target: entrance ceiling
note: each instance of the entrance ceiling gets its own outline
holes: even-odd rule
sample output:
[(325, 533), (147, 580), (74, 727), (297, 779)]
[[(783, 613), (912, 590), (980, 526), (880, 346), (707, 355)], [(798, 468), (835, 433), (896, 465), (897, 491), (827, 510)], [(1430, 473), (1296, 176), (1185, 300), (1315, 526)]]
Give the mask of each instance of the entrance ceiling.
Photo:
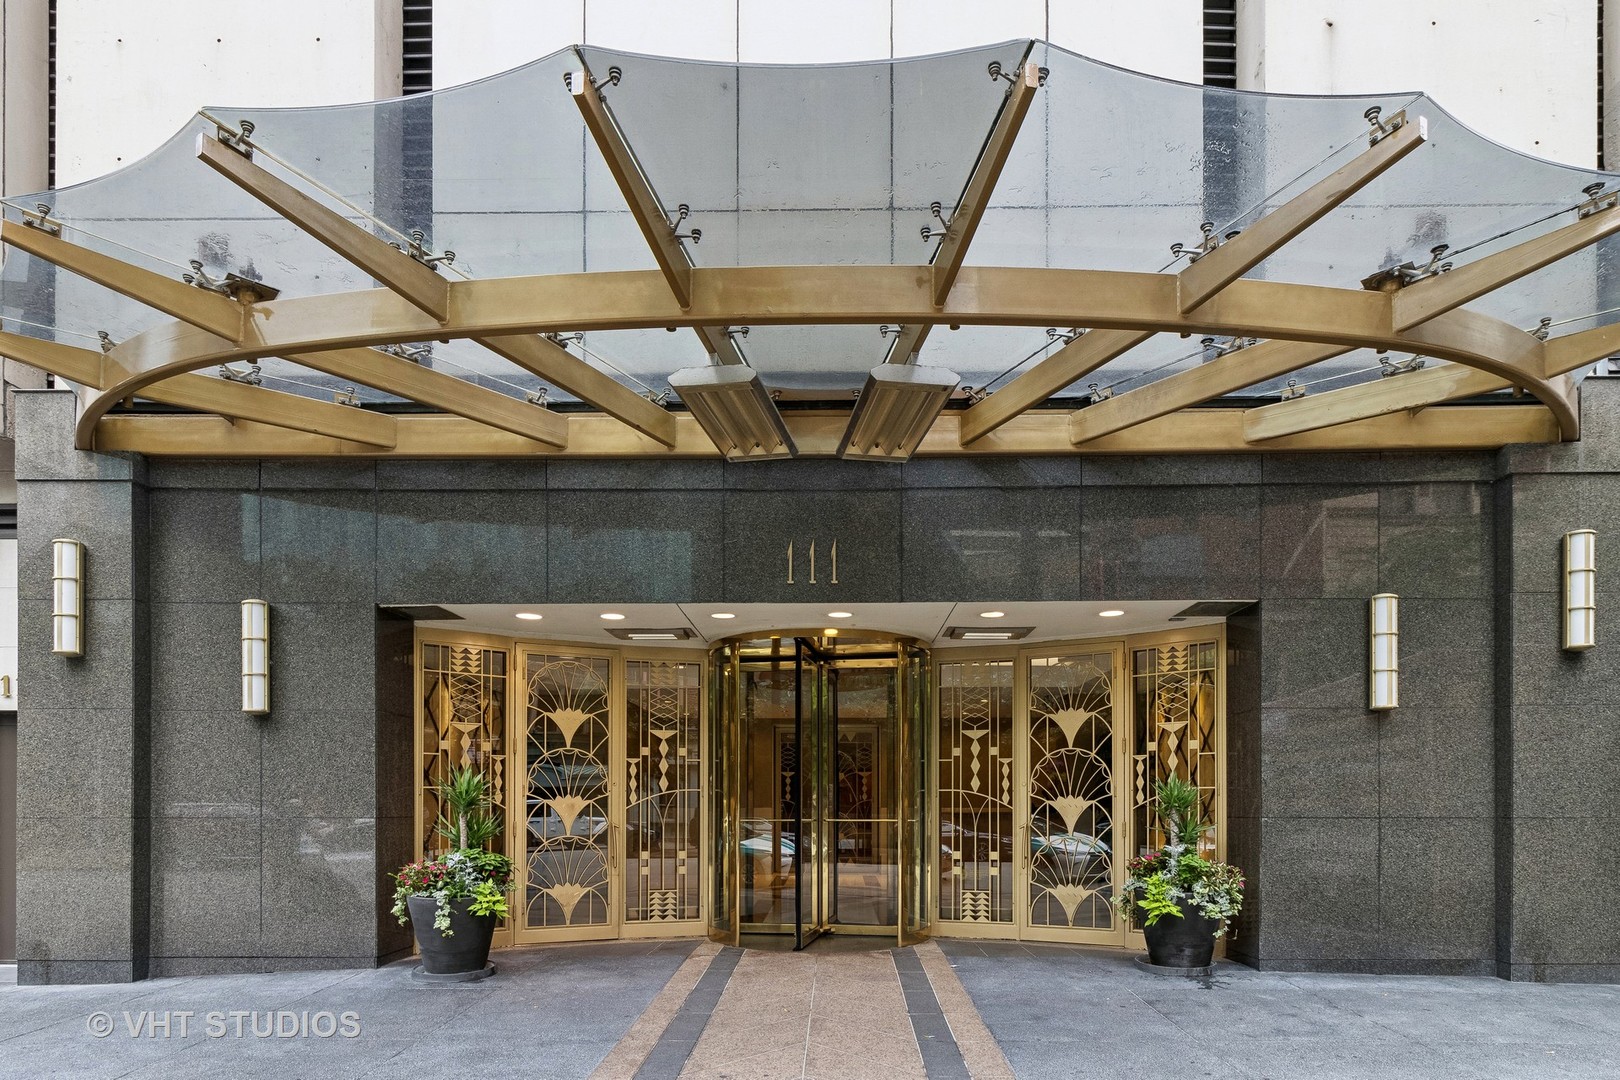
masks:
[[(1161, 600), (1151, 601), (899, 603), (853, 604), (837, 607), (826, 604), (634, 604), (448, 605), (443, 609), (458, 617), (453, 620), (426, 620), (423, 626), (603, 645), (624, 644), (627, 629), (689, 629), (694, 636), (684, 641), (642, 640), (643, 646), (705, 648), (716, 640), (748, 634), (838, 628), (851, 632), (880, 631), (912, 637), (935, 647), (994, 645), (996, 641), (952, 639), (948, 633), (953, 627), (992, 631), (1009, 628), (1029, 631), (1016, 639), (1024, 643), (1072, 638), (1112, 636), (1222, 623), (1223, 615), (1183, 614), (1198, 601)], [(1234, 602), (1200, 610), (1236, 610), (1244, 603)], [(604, 620), (603, 613), (624, 617)]]
[(579, 47), (467, 86), (385, 102), (295, 110), (210, 108), (148, 158), (95, 182), (6, 201), (0, 350), (80, 386), (79, 446), (187, 455), (616, 456), (837, 456), (898, 460), (920, 454), (1465, 447), (1577, 437), (1575, 378), (1618, 347), (1615, 176), (1528, 158), (1469, 131), (1423, 94), (1322, 98), (1254, 94), (1169, 82), (1104, 65), (1043, 42), (1018, 41), (924, 58), (812, 67), (698, 63)]

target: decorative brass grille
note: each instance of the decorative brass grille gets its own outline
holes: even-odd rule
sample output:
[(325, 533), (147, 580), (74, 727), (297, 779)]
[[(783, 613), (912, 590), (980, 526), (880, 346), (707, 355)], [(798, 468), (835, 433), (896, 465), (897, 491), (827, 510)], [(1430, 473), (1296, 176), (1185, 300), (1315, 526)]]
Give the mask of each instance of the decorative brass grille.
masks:
[(465, 645), (423, 643), (422, 650), (423, 731), (421, 773), (421, 814), (422, 856), (431, 856), (449, 849), (449, 841), (437, 835), (435, 826), (442, 812), (436, 789), (454, 767), (474, 766), (487, 778), (498, 820), (503, 820), (507, 804), (506, 714), (508, 653), (504, 650)]
[(943, 860), (939, 898), (939, 919), (974, 923), (1010, 923), (1013, 918), (1014, 855), (1013, 842), (1013, 662), (1009, 661), (945, 663), (939, 667), (939, 843)]
[(1133, 651), (1132, 671), (1135, 725), (1132, 753), (1131, 797), (1134, 832), (1138, 854), (1157, 849), (1166, 841), (1151, 807), (1157, 782), (1174, 775), (1198, 787), (1206, 828), (1199, 845), (1200, 852), (1211, 858), (1216, 850), (1218, 724), (1217, 702), (1218, 645), (1215, 641), (1162, 645)]
[(625, 848), (625, 918), (629, 921), (664, 922), (699, 918), (701, 795), (701, 664), (635, 660), (626, 662), (627, 771)]
[(1113, 763), (1114, 749), (1113, 652), (1032, 658), (1029, 662), (1029, 925), (1112, 931), (1116, 916), (1109, 902), (1113, 891), (1115, 842)]
[(607, 658), (536, 654), (525, 657), (527, 804), (525, 926), (532, 929), (604, 925), (611, 922), (609, 865), (610, 857), (609, 775), (610, 761), (610, 665)]

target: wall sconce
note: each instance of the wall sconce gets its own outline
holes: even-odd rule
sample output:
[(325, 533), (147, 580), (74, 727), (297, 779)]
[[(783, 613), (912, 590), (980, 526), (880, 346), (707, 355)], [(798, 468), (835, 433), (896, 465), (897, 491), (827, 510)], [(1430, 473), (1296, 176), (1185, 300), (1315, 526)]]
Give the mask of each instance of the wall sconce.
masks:
[(84, 577), (85, 550), (83, 543), (70, 539), (57, 539), (52, 542), (53, 554), (53, 653), (69, 657), (81, 657), (83, 653)]
[(268, 624), (269, 610), (267, 603), (256, 598), (242, 601), (242, 710), (247, 714), (264, 715), (269, 712), (268, 654), (269, 636)]
[(1595, 646), (1595, 556), (1596, 534), (1594, 530), (1582, 529), (1565, 533), (1563, 540), (1564, 601), (1563, 649), (1570, 651), (1584, 651)]
[(1387, 711), (1398, 707), (1398, 613), (1399, 597), (1395, 594), (1377, 594), (1370, 599), (1370, 652), (1369, 709), (1375, 711)]

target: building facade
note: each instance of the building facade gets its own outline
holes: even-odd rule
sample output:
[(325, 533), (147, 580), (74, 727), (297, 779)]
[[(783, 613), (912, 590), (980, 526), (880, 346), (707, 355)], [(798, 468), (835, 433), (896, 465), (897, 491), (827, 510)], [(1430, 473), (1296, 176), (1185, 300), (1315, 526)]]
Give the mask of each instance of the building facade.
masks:
[[(522, 879), (503, 943), (675, 934), (980, 935), (1127, 947), (1136, 938), (1108, 905), (1128, 856), (1155, 844), (1148, 794), (1156, 776), (1182, 775), (1205, 793), (1208, 850), (1244, 868), (1251, 888), (1227, 957), (1268, 969), (1449, 973), (1600, 982), (1620, 979), (1620, 937), (1577, 916), (1620, 858), (1600, 793), (1615, 781), (1600, 602), (1595, 652), (1565, 650), (1565, 533), (1594, 529), (1603, 568), (1620, 465), (1613, 384), (1600, 371), (1561, 398), (1571, 414), (1499, 401), (1418, 402), (1361, 440), (1213, 446), (1205, 435), (1077, 452), (1028, 433), (973, 456), (929, 446), (903, 463), (844, 460), (816, 423), (845, 371), (813, 361), (772, 388), (803, 451), (800, 460), (735, 461), (688, 440), (664, 455), (609, 438), (587, 453), (512, 451), (500, 441), (359, 453), (324, 442), (267, 442), (251, 411), (155, 439), (141, 433), (179, 406), (164, 398), (89, 420), (80, 335), (107, 325), (109, 354), (149, 329), (101, 273), (40, 241), (27, 252), (65, 272), (45, 289), (11, 231), (4, 330), (49, 311), (40, 339), (78, 351), (15, 353), (59, 370), (7, 394), (16, 429), (15, 679), (16, 873), (15, 955), (23, 982), (119, 981), (163, 974), (369, 965), (409, 954), (410, 934), (391, 917), (387, 872), (434, 848), (432, 784), (455, 764), (476, 764), (496, 785)], [(423, 4), (290, 5), (273, 38), (239, 37), (205, 4), (174, 21), (195, 64), (174, 72), (171, 46), (93, 5), (56, 0), (45, 52), (54, 69), (46, 125), (12, 70), (40, 60), (6, 13), (6, 194), (56, 188), (134, 163), (220, 94), (279, 105), (314, 105), (454, 86), (582, 41), (639, 51), (735, 64), (831, 64), (948, 50), (1025, 35), (1163, 77), (1278, 93), (1387, 93), (1391, 81), (1431, 87), (1464, 123), (1520, 150), (1570, 163), (1569, 192), (1516, 196), (1502, 226), (1571, 200), (1603, 156), (1599, 4), (1497, 5), (1503, 18), (1450, 27), (1445, 5), (1146, 3), (1127, 13), (1094, 5), (848, 4), (843, 16), (795, 20), (762, 3), (698, 6), (459, 4), (422, 24)], [(397, 232), (421, 212), (469, 237), (462, 263), (518, 274), (545, 237), (454, 221), (509, 198), (529, 172), (478, 173), (442, 117), (423, 134), (402, 105), (398, 132), (378, 121), (333, 155), (335, 189)], [(1277, 115), (1259, 177), (1221, 166), (1208, 133), (1229, 122), (1217, 93), (1196, 110), (1199, 166), (1173, 204), (1178, 229), (1275, 205), (1306, 151), (1290, 151)], [(976, 243), (986, 265), (1038, 234), (1047, 267), (1065, 268), (1052, 177), (1084, 171), (1093, 129), (1054, 111), (1042, 129), (1046, 189), (1004, 210)], [(876, 246), (913, 239), (928, 204), (898, 197), (916, 161), (961, 184), (1000, 114), (990, 107), (959, 147), (886, 131), (887, 196)], [(782, 264), (868, 262), (836, 245), (867, 204), (805, 208), (794, 232), (693, 214), (712, 252), (776, 244)], [(1400, 596), (1400, 708), (1369, 709), (1368, 598)], [(628, 210), (595, 219), (586, 197), (582, 270), (651, 267)], [(1610, 250), (1598, 246), (1545, 271), (1578, 322), (1606, 309)], [(242, 604), (269, 606), (269, 710), (243, 711)], [(58, 540), (82, 543), (82, 655), (61, 655)], [(284, 271), (365, 289), (377, 278), (286, 238)], [(413, 409), (337, 379), (312, 385), (408, 428)], [(672, 160), (704, 182), (703, 155), (641, 141), (668, 211)], [(651, 360), (614, 375), (632, 383), (673, 370), (659, 319), (635, 327)], [(989, 373), (1018, 356), (969, 326), (952, 350)], [(716, 113), (673, 93), (641, 122), (703, 127)], [(817, 344), (765, 324), (752, 339), (757, 356), (814, 355)], [(784, 143), (862, 132), (856, 111), (784, 130)], [(1363, 224), (1329, 217), (1323, 228), (1359, 279)], [(1138, 193), (1113, 225), (1121, 236), (1150, 228), (1166, 208)], [(555, 172), (612, 188), (587, 141)], [(1486, 347), (1436, 341), (1433, 355), (1506, 365), (1498, 339)], [(1495, 219), (1461, 209), (1447, 231), (1396, 238), (1415, 250)], [(1073, 378), (1036, 403), (1056, 417), (1108, 399), (1063, 397)], [(736, 191), (778, 182), (735, 149)], [(1278, 377), (1242, 400), (1249, 410), (1295, 397)], [(1512, 416), (1504, 434), (1424, 434)], [(195, 327), (212, 316), (176, 299), (154, 305)], [(303, 377), (266, 359), (263, 389)], [(559, 392), (556, 412), (577, 426), (587, 411)], [(299, 437), (331, 438), (312, 408)], [(1502, 318), (1541, 315), (1533, 292)], [(163, 86), (163, 103), (111, 88)], [(954, 399), (962, 416), (997, 395)], [(909, 100), (889, 83), (886, 116)]]

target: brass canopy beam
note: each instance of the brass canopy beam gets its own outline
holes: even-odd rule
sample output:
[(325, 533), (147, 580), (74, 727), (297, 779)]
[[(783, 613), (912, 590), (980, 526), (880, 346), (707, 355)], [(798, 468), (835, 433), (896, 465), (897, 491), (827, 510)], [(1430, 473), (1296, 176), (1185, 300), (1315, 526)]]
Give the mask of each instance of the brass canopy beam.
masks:
[(1196, 259), (1178, 273), (1181, 312), (1187, 312), (1198, 306), (1265, 259), (1427, 141), (1427, 125), (1424, 116), (1408, 122), (1403, 111), (1389, 121), (1400, 126), (1339, 169), (1263, 217), (1246, 230)]
[[(181, 374), (144, 387), (141, 396), (154, 402), (377, 448), (391, 449), (398, 439), (394, 417), (260, 387), (196, 374)], [(96, 387), (103, 373), (103, 356), (97, 352), (0, 331), (0, 353), (81, 385)]]
[[(441, 322), (449, 318), (450, 282), (421, 262), (291, 186), (242, 155), (205, 134), (199, 136), (199, 158), (254, 197), (342, 257), (377, 279), (430, 317)], [(558, 346), (534, 335), (512, 335), (474, 341), (667, 445), (673, 438), (674, 426), (669, 413)], [(503, 409), (492, 415), (509, 415), (511, 411)]]
[[(1509, 385), (1494, 374), (1452, 363), (1447, 363), (1347, 388), (1247, 410), (1244, 422), (1244, 436), (1251, 442), (1265, 442), (1269, 448), (1275, 440), (1394, 414), (1403, 414), (1429, 406), (1500, 390)], [(1566, 377), (1558, 379), (1562, 392), (1561, 410), (1575, 411), (1575, 388)], [(1560, 427), (1567, 432), (1563, 417), (1559, 416)]]
[(245, 306), (225, 296), (125, 262), (71, 242), (43, 230), (7, 220), (0, 224), (0, 242), (78, 275), (129, 298), (186, 321), (230, 342), (240, 341), (244, 335)]
[(1099, 367), (1153, 336), (1153, 332), (1106, 329), (1094, 329), (1071, 341), (998, 391), (971, 406), (964, 412), (961, 433), (965, 444), (980, 439), (1025, 411), (1036, 406)]
[[(643, 235), (679, 307), (684, 311), (693, 305), (694, 265), (675, 228), (616, 120), (582, 54), (575, 50), (580, 69), (567, 77), (569, 91)], [(693, 324), (707, 353), (723, 364), (743, 364), (743, 358), (726, 330), (728, 322)]]
[(1448, 271), (1412, 283), (1394, 291), (1392, 324), (1396, 330), (1406, 330), (1424, 322), (1441, 312), (1457, 307), (1566, 257), (1620, 230), (1620, 207), (1610, 206), (1546, 234)]
[[(387, 449), (245, 422), (231, 423), (212, 416), (156, 416), (125, 413), (108, 416), (97, 426), (95, 450), (130, 451), (157, 456), (225, 457), (580, 458), (659, 455), (682, 458), (716, 458), (721, 455), (691, 415), (678, 415), (677, 445), (672, 450), (600, 414), (570, 414), (567, 450), (559, 450), (454, 416), (399, 415), (397, 446)], [(1032, 411), (1014, 419), (970, 448), (962, 447), (957, 424), (962, 413), (942, 413), (917, 451), (919, 458), (936, 456), (1209, 453), (1253, 451), (1243, 437), (1244, 411), (1236, 409), (1200, 409), (1148, 423), (1077, 449), (1069, 442), (1066, 413)], [(1275, 440), (1268, 448), (1295, 451), (1350, 451), (1371, 448), (1420, 451), (1495, 449), (1506, 443), (1546, 443), (1559, 441), (1558, 423), (1542, 405), (1463, 406), (1384, 416)], [(788, 413), (785, 420), (803, 456), (829, 457), (836, 454), (848, 413)]]
[[(693, 271), (693, 305), (681, 311), (656, 270), (491, 279), (451, 283), (451, 319), (441, 325), (387, 289), (272, 300), (253, 305), (241, 345), (185, 324), (166, 324), (125, 340), (110, 353), (118, 368), (103, 399), (87, 402), (81, 418), (81, 441), (114, 402), (165, 376), (234, 361), (437, 338), (481, 338), (508, 334), (682, 325), (940, 323), (1042, 327), (1062, 324), (1100, 327), (1069, 345), (1068, 350), (1089, 343), (1064, 374), (1040, 376), (1043, 364), (1022, 378), (1047, 378), (1054, 389), (1038, 388), (1038, 401), (1095, 368), (1097, 355), (1119, 351), (1155, 332), (1252, 336), (1421, 353), (1494, 372), (1550, 405), (1571, 438), (1576, 428), (1564, 391), (1543, 374), (1542, 342), (1504, 322), (1466, 309), (1437, 316), (1415, 334), (1399, 334), (1390, 327), (1390, 296), (1381, 292), (1238, 279), (1193, 312), (1180, 313), (1176, 279), (1167, 275), (1037, 268), (965, 267), (944, 309), (933, 307), (927, 267), (903, 266), (711, 267)], [(1019, 412), (998, 402), (1016, 382), (965, 412), (963, 433), (971, 441), (1008, 419), (975, 411), (989, 406)]]
[(252, 162), (249, 158), (206, 134), (198, 134), (197, 158), (342, 258), (354, 264), (440, 322), (448, 318), (449, 282), (432, 268), (400, 250)]

